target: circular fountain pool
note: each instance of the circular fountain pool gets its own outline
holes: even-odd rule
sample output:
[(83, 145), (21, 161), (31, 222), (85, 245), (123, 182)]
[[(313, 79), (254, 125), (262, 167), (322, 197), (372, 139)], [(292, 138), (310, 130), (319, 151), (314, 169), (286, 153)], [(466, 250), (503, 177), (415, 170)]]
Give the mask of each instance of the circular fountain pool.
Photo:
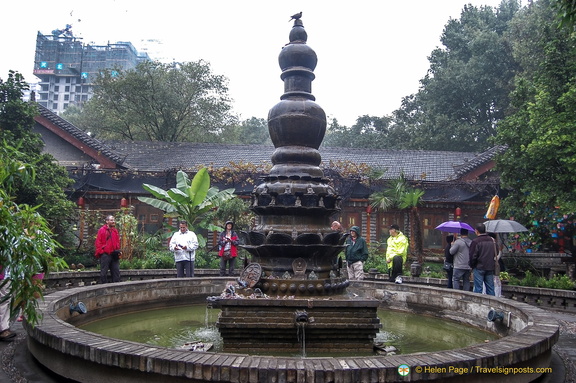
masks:
[[(522, 368), (525, 373), (507, 375), (507, 381), (531, 381), (539, 376), (537, 368), (549, 366), (552, 346), (558, 339), (558, 325), (540, 309), (510, 300), (425, 286), (366, 281), (353, 283), (351, 289), (360, 296), (377, 298), (381, 303), (381, 307), (450, 319), (498, 334), (501, 338), (492, 342), (451, 350), (390, 356), (342, 357), (305, 358), (258, 356), (228, 353), (195, 352), (148, 345), (106, 337), (80, 329), (76, 325), (103, 316), (110, 316), (137, 310), (165, 307), (183, 303), (202, 303), (207, 296), (217, 295), (225, 288), (226, 278), (197, 279), (166, 279), (154, 281), (131, 282), (73, 289), (50, 294), (41, 305), (44, 316), (43, 323), (35, 328), (28, 328), (28, 348), (38, 361), (57, 374), (81, 382), (139, 382), (143, 380), (150, 382), (246, 382), (360, 382), (429, 381), (458, 381), (466, 371), (466, 382), (501, 381), (502, 374), (486, 374), (487, 369)], [(89, 311), (85, 314), (70, 313), (70, 301), (84, 303)], [(495, 322), (487, 321), (487, 315), (491, 309), (504, 313), (504, 319)], [(409, 366), (408, 377), (399, 374), (399, 366)]]
[[(206, 344), (212, 345), (210, 351), (222, 352), (222, 340), (215, 323), (221, 310), (208, 308), (204, 305), (187, 305), (130, 312), (126, 314), (99, 319), (77, 326), (81, 329), (112, 338), (177, 349)], [(433, 352), (461, 348), (498, 339), (498, 335), (450, 320), (385, 309), (378, 311), (378, 316), (383, 327), (377, 335), (374, 342), (383, 348), (393, 346), (395, 355), (422, 352)], [(277, 353), (262, 352), (257, 349), (251, 350), (250, 355), (294, 356), (303, 356), (304, 351), (306, 357), (378, 355), (378, 353), (356, 353), (352, 355), (348, 353), (308, 352), (304, 343), (301, 352), (294, 354), (287, 352)]]

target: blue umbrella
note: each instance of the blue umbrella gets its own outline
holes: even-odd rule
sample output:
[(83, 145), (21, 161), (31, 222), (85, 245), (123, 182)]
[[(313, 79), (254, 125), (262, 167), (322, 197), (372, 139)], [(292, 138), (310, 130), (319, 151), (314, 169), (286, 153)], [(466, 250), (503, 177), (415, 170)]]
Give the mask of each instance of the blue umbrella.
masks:
[(436, 229), (445, 232), (456, 233), (460, 232), (460, 229), (466, 229), (470, 231), (474, 232), (474, 228), (468, 224), (464, 222), (456, 221), (448, 221), (442, 223), (435, 228)]

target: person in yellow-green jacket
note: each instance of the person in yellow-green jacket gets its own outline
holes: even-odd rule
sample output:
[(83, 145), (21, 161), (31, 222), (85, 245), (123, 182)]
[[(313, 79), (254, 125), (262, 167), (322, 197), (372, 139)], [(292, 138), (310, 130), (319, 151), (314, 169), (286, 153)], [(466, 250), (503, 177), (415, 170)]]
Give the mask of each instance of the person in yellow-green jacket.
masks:
[(407, 258), (408, 244), (408, 239), (400, 230), (398, 225), (394, 224), (389, 227), (390, 236), (387, 241), (386, 261), (388, 266), (391, 282), (402, 283), (401, 277), (402, 273), (403, 265)]

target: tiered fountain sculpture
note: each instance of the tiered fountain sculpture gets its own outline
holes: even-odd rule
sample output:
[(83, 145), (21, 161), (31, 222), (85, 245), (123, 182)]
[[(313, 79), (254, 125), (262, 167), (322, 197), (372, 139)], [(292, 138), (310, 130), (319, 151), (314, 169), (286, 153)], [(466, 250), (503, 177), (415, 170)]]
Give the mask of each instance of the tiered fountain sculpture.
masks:
[(242, 272), (238, 287), (229, 289), (227, 295), (217, 302), (222, 312), (217, 324), (223, 339), (225, 351), (301, 351), (305, 337), (305, 346), (307, 351), (372, 351), (373, 339), (381, 326), (376, 313), (378, 304), (377, 300), (349, 298), (346, 291), (349, 283), (342, 269), (339, 253), (343, 250), (344, 236), (330, 230), (330, 217), (339, 211), (341, 199), (320, 168), (321, 158), (318, 150), (326, 131), (326, 117), (322, 108), (314, 102), (311, 87), (317, 62), (316, 52), (306, 44), (307, 35), (299, 15), (295, 15), (288, 42), (278, 57), (285, 89), (280, 102), (269, 111), (268, 127), (275, 150), (271, 158), (273, 166), (263, 183), (255, 187), (252, 194), (251, 208), (259, 217), (259, 222), (253, 231), (249, 232), (244, 247), (251, 255), (251, 262)]

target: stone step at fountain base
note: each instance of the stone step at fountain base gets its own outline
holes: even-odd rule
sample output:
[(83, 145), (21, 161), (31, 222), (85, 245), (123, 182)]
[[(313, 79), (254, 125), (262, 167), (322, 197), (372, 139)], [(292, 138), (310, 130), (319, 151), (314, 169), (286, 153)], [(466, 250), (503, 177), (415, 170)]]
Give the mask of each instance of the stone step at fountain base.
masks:
[(306, 351), (315, 352), (373, 352), (373, 340), (381, 326), (377, 313), (379, 302), (371, 299), (310, 299), (225, 299), (218, 303), (222, 311), (216, 324), (223, 339), (223, 349), (227, 352), (301, 352), (304, 346)]

